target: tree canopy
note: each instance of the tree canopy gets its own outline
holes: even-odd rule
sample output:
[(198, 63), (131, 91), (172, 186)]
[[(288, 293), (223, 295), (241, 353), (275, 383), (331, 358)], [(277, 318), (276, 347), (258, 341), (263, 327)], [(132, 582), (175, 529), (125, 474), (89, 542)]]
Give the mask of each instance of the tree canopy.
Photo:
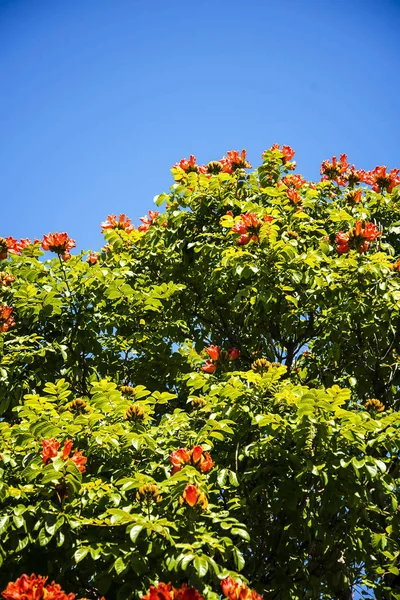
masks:
[(146, 600), (219, 600), (221, 593), (230, 600), (349, 599), (358, 589), (371, 599), (392, 600), (400, 599), (399, 481), (400, 416), (400, 173), (382, 166), (368, 172), (350, 165), (345, 154), (322, 162), (320, 182), (310, 182), (295, 172), (294, 150), (276, 145), (263, 153), (261, 165), (253, 171), (244, 152), (229, 151), (221, 160), (198, 166), (193, 155), (172, 167), (174, 185), (154, 199), (159, 211), (149, 211), (137, 229), (126, 215), (110, 215), (101, 225), (107, 245), (99, 251), (74, 254), (75, 242), (65, 232), (48, 234), (36, 241), (0, 237), (0, 587), (6, 600), (21, 600), (22, 590), (38, 590), (34, 599), (71, 600), (76, 597), (123, 600), (145, 596)]

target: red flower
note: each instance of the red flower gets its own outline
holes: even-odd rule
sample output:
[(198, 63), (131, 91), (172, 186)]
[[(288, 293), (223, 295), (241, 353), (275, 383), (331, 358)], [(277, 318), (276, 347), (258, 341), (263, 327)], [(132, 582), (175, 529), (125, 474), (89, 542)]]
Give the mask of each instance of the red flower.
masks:
[(255, 213), (246, 213), (241, 215), (240, 216), (240, 220), (235, 224), (231, 230), (231, 232), (241, 234), (238, 240), (238, 245), (244, 245), (248, 244), (251, 240), (255, 242), (259, 242), (259, 231), (264, 221), (265, 222), (273, 222), (273, 217), (269, 216), (265, 216), (262, 222)]
[(301, 202), (301, 198), (299, 194), (296, 189), (292, 188), (288, 188), (286, 191), (286, 193), (289, 198), (294, 204), (299, 204), (297, 203)]
[(74, 600), (75, 596), (73, 593), (67, 594), (62, 590), (60, 585), (53, 582), (45, 587), (48, 577), (37, 576), (33, 573), (29, 578), (25, 573), (21, 577), (14, 582), (10, 582), (2, 594), (3, 597), (7, 600)]
[(333, 156), (331, 162), (328, 160), (323, 161), (321, 167), (322, 181), (327, 180), (331, 180), (335, 181), (340, 185), (346, 185), (347, 181), (345, 175), (345, 173), (350, 165), (347, 161), (347, 155), (343, 153), (340, 157), (340, 161), (338, 163), (336, 156)]
[(118, 229), (123, 230), (128, 234), (132, 232), (135, 228), (131, 223), (131, 219), (130, 219), (123, 213), (119, 215), (118, 220), (115, 215), (108, 215), (107, 221), (101, 223), (102, 232), (108, 229)]
[(209, 453), (207, 452), (203, 452), (202, 446), (195, 446), (189, 451), (185, 448), (181, 448), (171, 453), (170, 458), (173, 468), (171, 471), (171, 475), (181, 470), (184, 465), (191, 463), (194, 467), (199, 468), (201, 472), (206, 473), (216, 464), (213, 462)]
[(188, 504), (192, 507), (197, 503), (198, 495), (198, 491), (197, 486), (189, 484), (185, 488), (184, 492), (183, 493), (183, 497)]
[(72, 440), (66, 440), (63, 448), (61, 452), (61, 457), (63, 460), (67, 460), (68, 459), (72, 448), (73, 442)]
[(58, 456), (58, 450), (60, 446), (60, 442), (53, 439), (47, 440), (43, 439), (42, 442), (43, 449), (40, 454), (45, 465), (51, 461), (51, 458), (54, 458)]
[(297, 174), (292, 174), (294, 175), (288, 175), (283, 178), (281, 183), (282, 183), (288, 187), (288, 188), (292, 188), (299, 189), (304, 186), (305, 183), (306, 185), (306, 181), (301, 175)]
[(203, 598), (195, 588), (188, 588), (186, 584), (183, 584), (181, 588), (178, 589), (174, 588), (171, 589), (171, 583), (167, 584), (160, 582), (157, 587), (151, 586), (148, 594), (144, 596), (143, 595), (141, 600), (203, 600)]
[(386, 173), (387, 166), (377, 166), (375, 169), (367, 173), (366, 174), (364, 181), (370, 185), (372, 185), (372, 190), (376, 192), (380, 192), (382, 193), (386, 191), (390, 193), (392, 192), (393, 188), (400, 184), (399, 169), (392, 169), (390, 173)]
[(57, 253), (65, 262), (71, 257), (70, 250), (76, 246), (75, 241), (70, 238), (66, 232), (61, 233), (53, 233), (46, 235), (44, 235), (42, 243), (42, 249)]
[(154, 220), (158, 217), (159, 213), (159, 212), (149, 210), (148, 213), (149, 216), (140, 217), (139, 220), (141, 220), (143, 224), (138, 227), (138, 231), (144, 232), (148, 230), (152, 224)]
[(202, 365), (202, 370), (207, 373), (211, 374), (215, 372), (216, 368), (217, 368), (216, 365), (211, 362), (212, 361), (207, 360), (205, 365), (203, 367)]
[(93, 265), (97, 263), (98, 259), (98, 255), (99, 254), (91, 252), (87, 260), (87, 262), (91, 265)]
[(367, 251), (370, 245), (370, 242), (374, 240), (381, 235), (381, 231), (378, 230), (375, 224), (366, 222), (364, 229), (362, 226), (362, 221), (358, 220), (354, 228), (347, 233), (341, 232), (337, 233), (335, 241), (337, 250), (339, 254), (348, 253), (351, 248), (355, 248), (359, 253), (363, 253)]
[(60, 585), (52, 582), (52, 584), (45, 586), (44, 591), (43, 600), (75, 600), (75, 594), (71, 593), (67, 594), (62, 590)]
[(220, 348), (219, 346), (210, 345), (207, 349), (206, 347), (206, 351), (211, 359), (215, 361), (217, 361), (219, 356)]
[(148, 594), (144, 596), (143, 595), (141, 600), (173, 600), (173, 591), (171, 594), (171, 583), (167, 584), (160, 582), (157, 587), (151, 586)]
[(40, 454), (45, 465), (49, 463), (51, 459), (60, 456), (64, 461), (71, 460), (74, 462), (81, 473), (85, 472), (84, 464), (87, 462), (87, 458), (83, 456), (82, 452), (75, 450), (73, 455), (70, 457), (73, 441), (71, 440), (66, 440), (63, 448), (59, 454), (60, 442), (53, 439), (49, 440), (42, 440), (43, 450)]
[(204, 455), (201, 459), (200, 464), (200, 469), (202, 473), (206, 473), (210, 471), (215, 464), (216, 463), (212, 461), (210, 454), (206, 451), (205, 450)]
[(181, 470), (184, 465), (190, 463), (190, 454), (186, 448), (180, 448), (180, 449), (173, 451), (170, 456), (170, 461), (174, 468), (171, 470), (171, 475), (172, 475)]
[(191, 460), (192, 463), (196, 468), (199, 467), (201, 472), (206, 473), (210, 471), (215, 464), (212, 460), (210, 454), (205, 451), (203, 456), (203, 450), (201, 446), (197, 446), (192, 449)]
[(7, 600), (41, 600), (43, 597), (43, 589), (48, 577), (37, 576), (33, 574), (29, 577), (25, 574), (24, 574), (14, 582), (8, 583), (7, 588), (2, 592), (2, 596)]
[(84, 473), (86, 469), (84, 465), (87, 461), (87, 458), (83, 456), (83, 453), (79, 451), (75, 451), (71, 458), (71, 459), (75, 464), (81, 473)]
[(220, 162), (222, 166), (222, 171), (226, 173), (230, 174), (234, 173), (237, 169), (246, 169), (251, 168), (251, 164), (246, 160), (246, 150), (242, 150), (241, 154), (234, 150), (227, 152), (227, 155), (222, 158)]
[(11, 327), (15, 326), (15, 320), (13, 316), (11, 316), (12, 311), (13, 313), (13, 308), (10, 307), (6, 305), (0, 305), (0, 332), (4, 332), (8, 331)]
[(208, 501), (206, 497), (203, 493), (199, 493), (198, 489), (196, 485), (188, 484), (185, 488), (182, 497), (181, 502), (184, 501), (192, 507), (197, 506), (204, 510), (208, 507)]
[(188, 173), (189, 172), (198, 172), (198, 167), (196, 164), (196, 160), (195, 156), (191, 154), (189, 160), (185, 158), (180, 160), (178, 164), (177, 162), (173, 167), (174, 168), (178, 168)]
[(183, 584), (181, 588), (177, 589), (173, 587), (174, 595), (174, 600), (203, 600), (203, 598), (195, 588), (188, 588), (186, 584)]
[(232, 348), (232, 349), (228, 351), (229, 359), (230, 360), (236, 360), (240, 355), (240, 350), (236, 348)]
[(224, 595), (230, 600), (262, 600), (262, 596), (256, 592), (248, 588), (246, 584), (242, 583), (234, 582), (231, 577), (227, 577), (221, 581), (221, 587)]

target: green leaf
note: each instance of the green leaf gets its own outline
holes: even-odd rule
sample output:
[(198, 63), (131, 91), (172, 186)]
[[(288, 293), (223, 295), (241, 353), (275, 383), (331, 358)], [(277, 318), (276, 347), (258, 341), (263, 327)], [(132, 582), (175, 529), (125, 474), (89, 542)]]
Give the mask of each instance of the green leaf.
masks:
[(207, 573), (208, 569), (208, 562), (206, 558), (202, 556), (196, 556), (193, 562), (195, 568), (200, 578), (204, 578)]
[(74, 559), (76, 564), (78, 563), (85, 558), (88, 553), (89, 553), (90, 549), (89, 547), (80, 547), (82, 548), (78, 548), (74, 554)]

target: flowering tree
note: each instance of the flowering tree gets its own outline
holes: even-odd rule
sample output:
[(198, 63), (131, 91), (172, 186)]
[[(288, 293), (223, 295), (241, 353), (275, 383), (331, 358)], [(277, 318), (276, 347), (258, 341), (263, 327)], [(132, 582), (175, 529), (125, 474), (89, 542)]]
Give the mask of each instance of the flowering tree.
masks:
[(346, 155), (321, 163), (322, 181), (310, 182), (295, 172), (294, 150), (276, 145), (264, 152), (262, 164), (253, 172), (244, 152), (229, 151), (221, 160), (198, 166), (193, 155), (173, 166), (174, 185), (154, 200), (165, 212), (149, 211), (137, 229), (126, 215), (110, 215), (101, 225), (107, 243), (101, 251), (74, 254), (75, 242), (65, 233), (51, 233), (36, 241), (0, 238), (0, 563), (0, 584), (5, 600), (71, 600), (75, 597), (121, 599), (143, 596), (147, 600), (217, 600), (221, 594), (230, 600), (330, 598), (347, 599), (364, 585), (375, 599), (400, 599), (399, 561), (400, 315), (399, 171), (378, 167), (369, 173), (348, 164)]

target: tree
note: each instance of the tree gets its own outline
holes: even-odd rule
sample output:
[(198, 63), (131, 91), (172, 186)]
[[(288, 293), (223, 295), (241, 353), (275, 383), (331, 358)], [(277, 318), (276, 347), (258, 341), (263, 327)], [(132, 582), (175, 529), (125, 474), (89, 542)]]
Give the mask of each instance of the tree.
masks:
[[(66, 233), (49, 234), (40, 241), (0, 239), (0, 311), (0, 476), (0, 584), (8, 600), (33, 584), (49, 600), (56, 594), (48, 583), (53, 580), (77, 597), (117, 599), (140, 597), (153, 585), (146, 599), (196, 600), (199, 594), (214, 600), (222, 593), (231, 600), (250, 599), (350, 598), (356, 589), (367, 585), (377, 599), (400, 599), (399, 562), (399, 487), (400, 221), (399, 171), (378, 167), (369, 173), (348, 164), (346, 155), (322, 163), (320, 183), (308, 182), (294, 171), (293, 149), (276, 145), (264, 152), (262, 165), (252, 173), (245, 152), (230, 151), (222, 160), (199, 166), (193, 156), (174, 165), (172, 190), (155, 198), (158, 207), (166, 202), (165, 213), (150, 211), (136, 230), (126, 215), (110, 215), (102, 225), (107, 244), (99, 253), (72, 254), (75, 243)], [(56, 257), (44, 261), (42, 250), (51, 251)], [(29, 579), (31, 573), (48, 579)]]

